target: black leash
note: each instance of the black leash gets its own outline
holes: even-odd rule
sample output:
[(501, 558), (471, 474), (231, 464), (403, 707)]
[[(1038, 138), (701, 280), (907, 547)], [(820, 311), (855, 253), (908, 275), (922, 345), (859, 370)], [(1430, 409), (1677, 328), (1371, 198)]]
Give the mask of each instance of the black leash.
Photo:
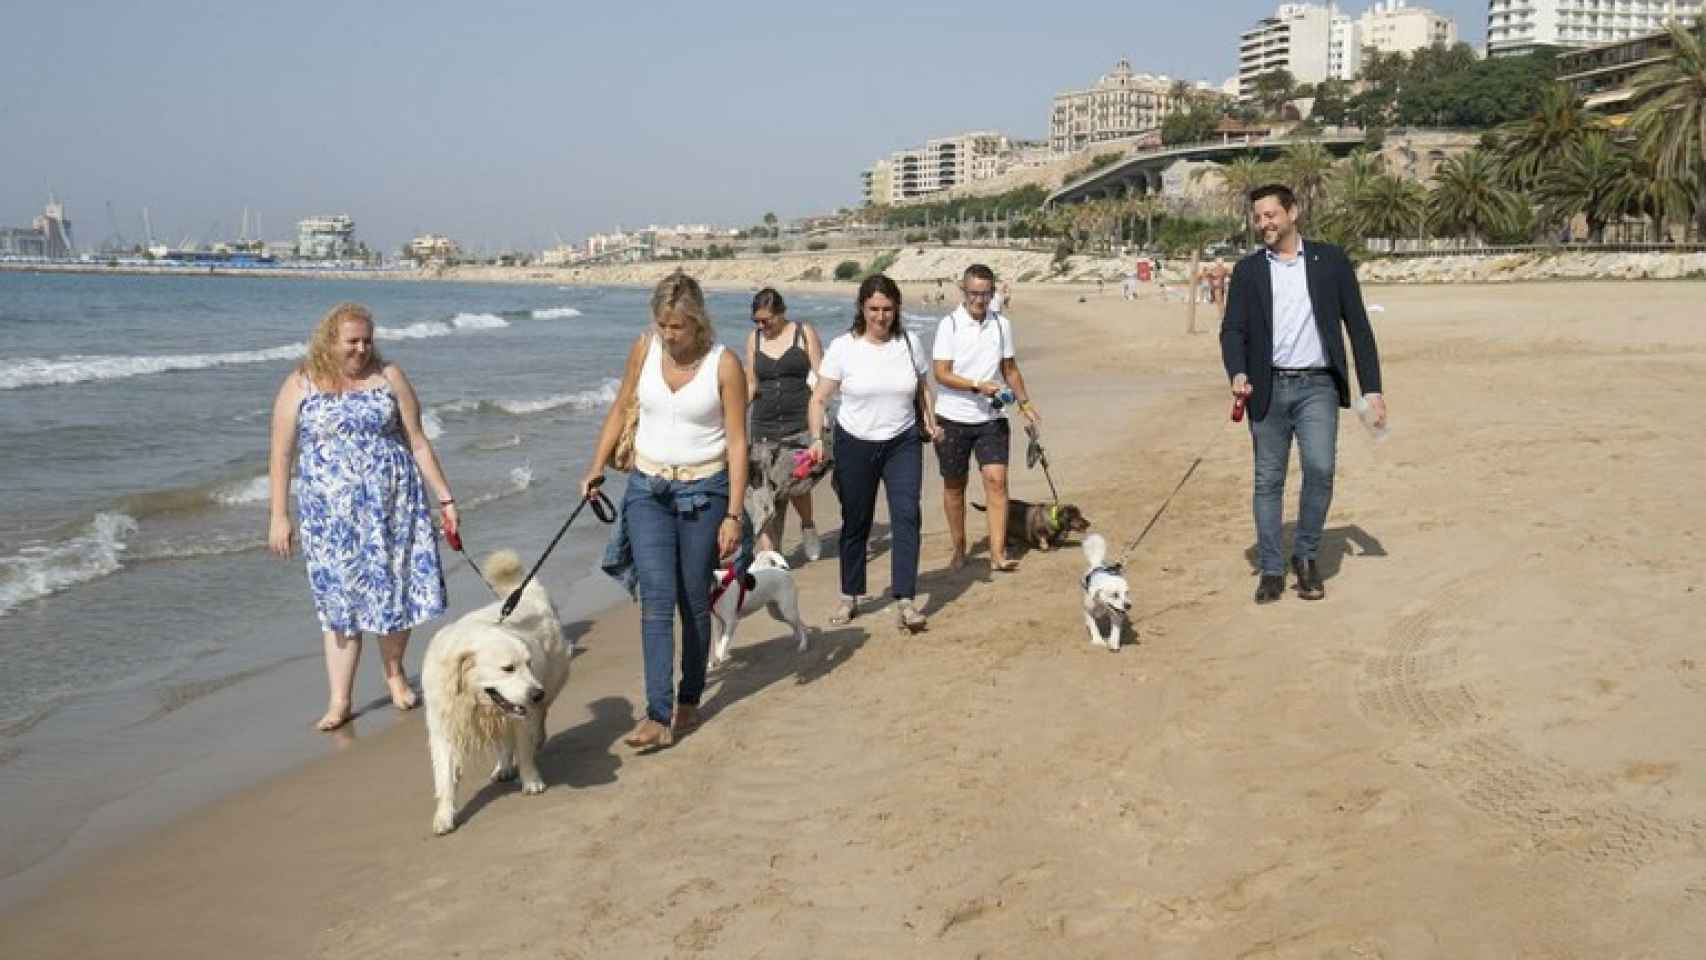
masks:
[(1034, 423), (1026, 423), (1025, 430), (1030, 440), (1027, 450), (1027, 464), (1032, 467), (1040, 463), (1051, 491), (1054, 504), (1058, 506), (1060, 499), (1049, 469), (1049, 465), (1046, 453), (1040, 442), (1039, 431)]
[(523, 580), (510, 594), (504, 602), (499, 618), (499, 624), (510, 615), (519, 603), (525, 588), (535, 576), (546, 560), (584, 508), (591, 504), (598, 519), (607, 524), (614, 523), (617, 517), (615, 507), (600, 489), (601, 480), (594, 482), (591, 490), (584, 496)]
[[(1220, 430), (1216, 429), (1210, 436), (1191, 463), (1178, 483), (1164, 500), (1143, 530), (1127, 545), (1117, 565), (1122, 566), (1132, 553), (1154, 527), (1178, 493), (1186, 484), (1204, 460), (1209, 449), (1217, 442)], [(1238, 422), (1242, 420), (1243, 404), (1237, 403), (1229, 422)]]

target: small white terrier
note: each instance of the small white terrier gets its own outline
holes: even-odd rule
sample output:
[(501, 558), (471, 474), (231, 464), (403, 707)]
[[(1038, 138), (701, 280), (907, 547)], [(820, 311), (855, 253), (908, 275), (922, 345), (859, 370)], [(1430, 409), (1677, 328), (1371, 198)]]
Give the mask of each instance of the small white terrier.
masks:
[(731, 567), (717, 570), (713, 583), (711, 612), (716, 624), (717, 638), (711, 660), (713, 666), (722, 665), (730, 659), (730, 648), (738, 621), (764, 607), (776, 619), (792, 626), (800, 652), (807, 648), (807, 632), (799, 613), (796, 588), (787, 562), (778, 552), (759, 551), (744, 577), (736, 580)]
[[(1131, 629), (1129, 587), (1120, 564), (1106, 564), (1106, 546), (1104, 538), (1098, 534), (1089, 534), (1081, 544), (1089, 569), (1082, 580), (1084, 617), (1091, 644), (1116, 652), (1121, 647), (1123, 632)], [(1099, 626), (1100, 619), (1108, 621), (1109, 629), (1105, 635)]]

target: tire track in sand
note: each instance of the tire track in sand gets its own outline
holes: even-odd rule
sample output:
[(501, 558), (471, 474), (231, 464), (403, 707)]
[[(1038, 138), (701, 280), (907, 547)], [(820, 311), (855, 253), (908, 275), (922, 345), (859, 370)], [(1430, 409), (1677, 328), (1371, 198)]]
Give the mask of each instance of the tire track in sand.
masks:
[(1462, 673), (1459, 655), (1463, 643), (1472, 642), (1459, 625), (1493, 595), (1479, 584), (1497, 583), (1496, 571), (1485, 571), (1447, 585), (1393, 623), (1379, 650), (1366, 658), (1356, 688), (1357, 706), (1371, 723), (1397, 731), (1413, 731), (1439, 749), (1414, 764), (1447, 787), (1464, 804), (1525, 837), (1534, 851), (1561, 853), (1584, 865), (1635, 869), (1679, 848), (1706, 846), (1706, 825), (1697, 820), (1675, 821), (1644, 812), (1612, 797), (1616, 785), (1611, 777), (1593, 777), (1526, 749), (1508, 733), (1499, 729)]

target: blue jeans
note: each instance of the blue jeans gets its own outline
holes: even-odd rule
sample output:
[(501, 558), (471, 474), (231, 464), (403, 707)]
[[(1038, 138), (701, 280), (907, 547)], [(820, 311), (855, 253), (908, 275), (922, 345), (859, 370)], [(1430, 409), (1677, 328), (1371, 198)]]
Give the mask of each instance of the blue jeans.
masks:
[[(718, 557), (717, 534), (728, 507), (729, 479), (726, 471), (705, 479), (681, 482), (635, 472), (630, 474), (622, 506), (639, 583), (647, 717), (668, 725), (676, 702), (698, 705), (704, 689), (711, 632), (709, 595)], [(678, 691), (673, 683), (674, 623), (678, 609), (681, 616), (681, 683)]]
[(1330, 373), (1275, 374), (1271, 405), (1262, 421), (1250, 421), (1254, 455), (1253, 510), (1257, 534), (1257, 557), (1262, 575), (1283, 575), (1282, 544), (1283, 497), (1293, 435), (1297, 439), (1303, 478), (1292, 555), (1303, 560), (1315, 560), (1333, 492), (1340, 399), (1334, 379)]
[(909, 428), (890, 440), (878, 442), (859, 440), (837, 426), (834, 435), (835, 469), (833, 486), (840, 502), (842, 523), (839, 538), (840, 579), (843, 596), (861, 597), (866, 591), (867, 546), (873, 521), (879, 481), (886, 492), (892, 533), (891, 567), (892, 595), (899, 600), (915, 597), (921, 537), (922, 445), (916, 428)]

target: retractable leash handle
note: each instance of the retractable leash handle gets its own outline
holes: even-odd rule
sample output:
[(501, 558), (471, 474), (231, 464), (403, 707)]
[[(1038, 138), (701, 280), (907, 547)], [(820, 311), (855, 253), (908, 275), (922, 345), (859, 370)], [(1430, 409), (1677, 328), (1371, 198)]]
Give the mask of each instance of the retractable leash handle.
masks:
[(1243, 395), (1235, 396), (1231, 409), (1230, 418), (1232, 422), (1242, 422), (1245, 413), (1246, 403), (1246, 399)]
[(593, 488), (585, 495), (565, 522), (527, 575), (505, 600), (498, 619), (500, 623), (510, 615), (519, 603), (526, 587), (536, 575), (546, 560), (584, 508), (591, 504), (595, 515), (602, 522), (607, 524), (614, 523), (617, 515), (615, 507), (599, 488), (599, 484), (594, 484)]

